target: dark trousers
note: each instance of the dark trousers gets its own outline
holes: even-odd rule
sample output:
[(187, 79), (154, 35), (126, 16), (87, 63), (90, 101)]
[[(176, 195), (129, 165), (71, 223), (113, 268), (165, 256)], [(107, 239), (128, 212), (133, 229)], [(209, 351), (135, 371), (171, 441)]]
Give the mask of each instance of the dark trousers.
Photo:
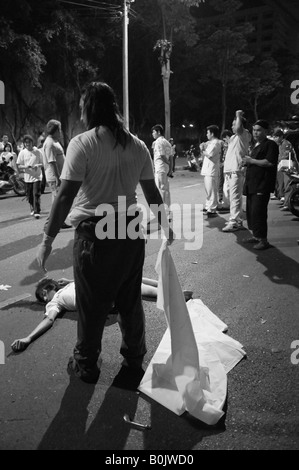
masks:
[(35, 181), (37, 182), (32, 182), (26, 183), (26, 196), (29, 203), (32, 211), (36, 214), (40, 214), (41, 208), (40, 204), (41, 190), (41, 181)]
[(285, 197), (284, 206), (288, 206), (289, 200), (292, 190), (293, 186), (291, 184), (292, 179), (288, 177), (288, 179), (285, 186), (285, 190), (284, 197)]
[(82, 222), (76, 230), (75, 235), (73, 254), (74, 262), (74, 277), (76, 292), (76, 301), (78, 310), (77, 341), (74, 351), (74, 357), (80, 369), (86, 369), (94, 367), (101, 351), (101, 344), (103, 331), (106, 319), (114, 303), (119, 310), (121, 322), (122, 341), (120, 351), (124, 358), (124, 365), (140, 367), (146, 351), (145, 336), (145, 320), (141, 297), (142, 274), (145, 252), (145, 239), (106, 239), (100, 240), (94, 235), (97, 221), (92, 218)]
[(223, 194), (224, 176), (224, 170), (223, 166), (221, 166), (219, 172), (218, 189), (218, 198), (219, 202), (223, 200)]
[(252, 232), (254, 237), (261, 239), (267, 239), (267, 233), (268, 229), (267, 225), (268, 209), (268, 205), (270, 197), (270, 194), (248, 194), (246, 200), (246, 212), (248, 227)]

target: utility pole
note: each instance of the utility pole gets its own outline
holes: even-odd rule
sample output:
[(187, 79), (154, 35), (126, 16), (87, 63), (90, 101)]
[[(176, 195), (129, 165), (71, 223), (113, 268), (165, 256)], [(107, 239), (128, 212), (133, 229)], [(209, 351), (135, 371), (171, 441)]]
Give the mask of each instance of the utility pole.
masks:
[(128, 87), (128, 4), (127, 0), (124, 0), (123, 23), (123, 108), (124, 122), (125, 126), (129, 131), (129, 110)]
[(124, 122), (125, 126), (129, 131), (129, 96), (128, 73), (128, 27), (129, 21), (128, 16), (128, 12), (130, 8), (130, 4), (136, 0), (124, 0), (123, 13), (123, 108)]

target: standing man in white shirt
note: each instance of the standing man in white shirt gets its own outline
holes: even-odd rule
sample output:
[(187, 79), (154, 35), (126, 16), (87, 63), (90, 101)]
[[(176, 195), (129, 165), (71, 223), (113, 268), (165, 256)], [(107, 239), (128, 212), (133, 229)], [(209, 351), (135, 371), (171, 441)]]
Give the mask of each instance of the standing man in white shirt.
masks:
[(40, 218), (41, 207), (40, 203), (41, 191), (41, 187), (43, 159), (40, 150), (33, 146), (33, 138), (30, 134), (25, 135), (23, 140), (25, 148), (21, 150), (17, 158), (16, 165), (17, 163), (18, 169), (24, 170), (24, 181), (26, 185), (26, 197), (30, 205), (30, 209), (31, 213), (36, 219)]
[(160, 123), (152, 127), (152, 135), (154, 139), (153, 152), (154, 160), (155, 182), (160, 192), (165, 208), (167, 214), (169, 217), (169, 209), (171, 201), (170, 196), (170, 192), (168, 175), (170, 170), (172, 171), (172, 148), (170, 143), (164, 136), (164, 128)]
[(218, 184), (220, 169), (220, 161), (222, 150), (222, 144), (220, 139), (219, 141), (219, 127), (215, 125), (211, 125), (207, 127), (207, 135), (208, 141), (203, 152), (203, 156), (204, 158), (201, 173), (204, 177), (204, 183), (206, 195), (206, 199), (204, 211), (208, 217), (215, 217), (217, 214), (216, 210), (218, 202)]
[(244, 126), (245, 120), (242, 110), (238, 110), (232, 125), (233, 134), (229, 141), (224, 163), (224, 171), (225, 183), (227, 186), (229, 192), (230, 210), (230, 216), (229, 221), (226, 226), (221, 230), (224, 232), (232, 232), (243, 229), (242, 210), (242, 199), (244, 180), (244, 166), (243, 159), (248, 152), (252, 137), (248, 130)]

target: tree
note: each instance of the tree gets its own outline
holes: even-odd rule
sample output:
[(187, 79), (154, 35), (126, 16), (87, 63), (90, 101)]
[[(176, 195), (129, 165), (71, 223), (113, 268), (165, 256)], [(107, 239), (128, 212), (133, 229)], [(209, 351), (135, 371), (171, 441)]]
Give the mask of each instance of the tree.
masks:
[(235, 24), (235, 17), (233, 13), (241, 7), (242, 3), (237, 0), (214, 0), (210, 2), (219, 14), (217, 18), (217, 27), (215, 23), (208, 24), (200, 20), (198, 24), (198, 32), (199, 40), (196, 48), (198, 69), (199, 67), (202, 83), (211, 79), (221, 83), (221, 103), (222, 129), (226, 128), (227, 100), (227, 93), (228, 85), (235, 83), (243, 79), (244, 75), (242, 66), (250, 62), (254, 58), (246, 50), (247, 46), (247, 42), (246, 38), (253, 30), (252, 24), (246, 23), (239, 26)]
[(271, 56), (265, 57), (258, 56), (251, 62), (244, 67), (245, 75), (237, 89), (239, 90), (243, 90), (243, 96), (248, 102), (253, 112), (254, 120), (258, 120), (258, 105), (261, 98), (269, 95), (282, 86), (281, 75), (278, 69), (278, 64)]
[[(46, 61), (44, 54), (36, 37), (29, 33), (28, 23), (30, 20), (31, 9), (29, 3), (25, 0), (20, 0), (19, 2), (6, 0), (1, 4), (0, 35), (0, 79), (5, 83), (5, 105), (0, 107), (0, 112), (1, 120), (9, 130), (14, 144), (19, 137), (17, 134), (19, 129), (27, 126), (30, 121), (31, 109), (32, 104), (25, 97), (26, 92), (31, 88), (38, 92), (41, 86), (41, 77)], [(35, 102), (34, 97), (30, 101)]]
[(159, 60), (161, 67), (161, 72), (163, 83), (165, 114), (165, 136), (168, 140), (171, 134), (170, 129), (171, 125), (170, 114), (170, 109), (169, 86), (170, 76), (172, 72), (170, 68), (170, 61), (173, 45), (173, 35), (176, 34), (184, 39), (190, 46), (195, 40), (195, 35), (193, 31), (194, 20), (190, 13), (190, 7), (198, 5), (205, 0), (156, 0), (161, 13), (162, 31), (162, 39), (157, 40), (153, 50), (159, 50)]
[[(109, 9), (107, 18), (105, 10), (90, 11), (86, 8), (78, 8), (74, 2), (61, 4), (58, 0), (5, 0), (1, 3), (0, 38), (0, 79), (5, 83), (7, 102), (1, 109), (1, 116), (15, 141), (25, 131), (36, 131), (43, 128), (48, 119), (55, 117), (61, 121), (66, 145), (71, 136), (78, 117), (77, 105), (82, 86), (87, 82), (99, 76), (99, 65), (105, 51), (103, 40), (110, 25), (109, 20), (114, 19), (119, 8), (116, 4), (115, 10)], [(106, 41), (111, 40), (111, 34)]]

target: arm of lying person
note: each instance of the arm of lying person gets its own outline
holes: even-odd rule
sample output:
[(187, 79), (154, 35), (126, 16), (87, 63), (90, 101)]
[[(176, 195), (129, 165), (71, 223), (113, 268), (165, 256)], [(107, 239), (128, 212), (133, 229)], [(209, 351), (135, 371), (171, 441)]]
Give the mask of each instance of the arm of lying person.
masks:
[(15, 352), (21, 352), (25, 350), (28, 346), (30, 344), (39, 337), (47, 331), (52, 327), (59, 312), (55, 309), (48, 311), (48, 314), (29, 335), (25, 337), (20, 339), (16, 339), (11, 345), (12, 350)]

